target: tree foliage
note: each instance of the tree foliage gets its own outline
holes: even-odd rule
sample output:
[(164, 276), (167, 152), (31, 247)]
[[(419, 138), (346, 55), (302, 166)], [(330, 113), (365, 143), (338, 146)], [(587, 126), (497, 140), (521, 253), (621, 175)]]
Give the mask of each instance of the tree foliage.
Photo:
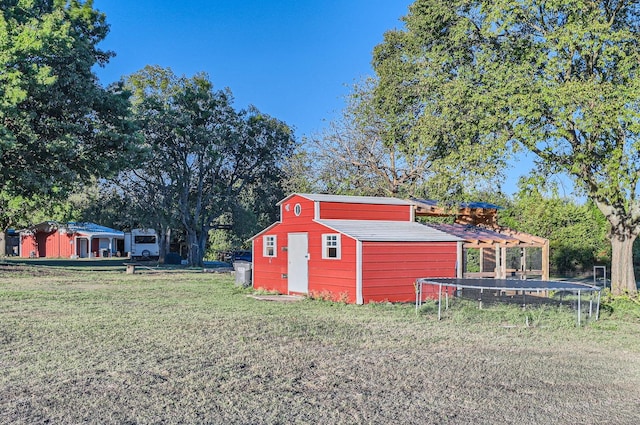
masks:
[[(500, 172), (494, 161), (480, 161), (480, 156), (472, 157), (467, 149), (463, 155), (462, 144), (449, 144), (443, 138), (428, 139), (409, 130), (410, 124), (403, 122), (400, 129), (394, 127), (399, 117), (390, 117), (389, 113), (376, 107), (381, 81), (370, 78), (354, 86), (340, 117), (332, 121), (322, 134), (312, 139), (310, 151), (315, 163), (314, 171), (321, 190), (334, 193), (380, 196), (407, 197), (412, 196), (444, 199), (459, 198), (474, 191), (497, 187), (490, 180)], [(404, 135), (401, 129), (407, 130)]]
[(385, 144), (382, 138), (382, 122), (373, 109), (371, 101), (371, 90), (374, 80), (368, 80), (361, 84), (355, 85), (340, 118), (331, 122), (323, 134), (313, 140), (312, 152), (315, 159), (316, 171), (325, 191), (332, 193), (352, 194), (372, 196), (407, 196), (416, 192), (418, 187), (424, 183), (432, 159), (425, 155), (408, 155), (394, 143)]
[(640, 173), (638, 123), (640, 80), (636, 77), (640, 66), (639, 2), (628, 0), (491, 0), (416, 0), (404, 20), (407, 28), (386, 33), (384, 43), (375, 49), (374, 66), (381, 80), (376, 91), (377, 106), (391, 124), (388, 137), (403, 138), (409, 147), (437, 141), (448, 146), (458, 144), (464, 149), (493, 158), (514, 149), (527, 149), (535, 153), (548, 172), (562, 171), (572, 176), (609, 221), (612, 247), (612, 281), (614, 293), (637, 293), (631, 258), (631, 247), (640, 230), (640, 203), (636, 195)]
[(280, 213), (277, 203), (285, 197), (289, 192), (281, 185), (287, 181), (286, 176), (268, 184), (256, 183), (247, 185), (236, 196), (227, 213), (217, 218), (216, 225), (232, 225), (231, 230), (225, 229), (218, 229), (210, 231), (209, 246), (206, 254), (207, 258), (227, 260), (223, 254), (233, 251), (250, 249), (251, 245), (250, 238), (262, 230), (280, 219)]
[[(122, 160), (135, 145), (130, 136), (132, 129), (128, 116), (128, 95), (117, 86), (106, 89), (99, 84), (91, 68), (105, 65), (112, 54), (98, 49), (97, 44), (104, 39), (108, 31), (105, 16), (93, 8), (92, 1), (34, 0), (0, 0), (0, 233), (4, 232), (10, 226), (32, 224), (38, 216), (22, 212), (39, 208), (48, 212), (57, 201), (63, 202), (68, 190), (80, 181), (87, 181), (96, 176), (105, 176), (115, 173), (123, 164)], [(24, 208), (15, 208), (20, 203)], [(5, 239), (0, 235), (0, 244)]]
[(520, 182), (520, 189), (508, 208), (499, 214), (500, 224), (521, 231), (537, 235), (549, 239), (550, 249), (550, 260), (552, 272), (563, 274), (575, 272), (590, 272), (593, 265), (610, 264), (610, 251), (607, 245), (607, 221), (591, 201), (579, 203), (572, 199), (559, 196), (556, 189), (551, 187), (549, 193), (542, 191), (537, 183), (523, 178)]
[(201, 265), (209, 232), (221, 218), (234, 211), (240, 197), (248, 192), (266, 194), (272, 192), (271, 187), (277, 187), (281, 176), (282, 163), (292, 151), (294, 141), (291, 129), (281, 121), (261, 113), (254, 107), (238, 111), (233, 108), (233, 99), (229, 90), (214, 90), (206, 74), (198, 74), (190, 78), (177, 76), (169, 69), (148, 65), (142, 70), (128, 77), (125, 84), (133, 93), (132, 100), (136, 119), (142, 131), (147, 150), (147, 156), (136, 169), (119, 177), (121, 187), (142, 208), (146, 206), (148, 213), (147, 218), (167, 228), (178, 227), (185, 232), (188, 247), (190, 264)]

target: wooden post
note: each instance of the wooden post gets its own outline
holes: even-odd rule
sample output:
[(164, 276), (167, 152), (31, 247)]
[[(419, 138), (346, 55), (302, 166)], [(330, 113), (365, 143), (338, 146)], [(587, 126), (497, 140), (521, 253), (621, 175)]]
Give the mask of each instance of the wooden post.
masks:
[(542, 275), (541, 279), (544, 281), (548, 281), (549, 279), (549, 244), (548, 239), (543, 245), (541, 249), (542, 249)]
[(496, 279), (500, 279), (502, 278), (501, 274), (502, 268), (500, 262), (501, 264), (501, 249), (500, 245), (496, 244), (495, 249), (495, 259), (494, 278)]
[(134, 274), (135, 272), (135, 264), (126, 264), (126, 274)]

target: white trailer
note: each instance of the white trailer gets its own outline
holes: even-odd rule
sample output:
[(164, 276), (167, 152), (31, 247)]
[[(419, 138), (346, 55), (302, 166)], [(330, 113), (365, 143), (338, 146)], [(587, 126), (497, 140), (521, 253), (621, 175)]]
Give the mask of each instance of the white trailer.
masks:
[(159, 260), (159, 252), (158, 235), (154, 229), (132, 229), (131, 232), (126, 232), (125, 234), (124, 245), (125, 251), (131, 259), (140, 260)]

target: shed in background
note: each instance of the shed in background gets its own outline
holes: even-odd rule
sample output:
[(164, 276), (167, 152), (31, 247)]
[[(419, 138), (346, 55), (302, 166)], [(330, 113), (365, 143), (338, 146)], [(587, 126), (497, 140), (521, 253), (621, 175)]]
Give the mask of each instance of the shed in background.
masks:
[(50, 220), (20, 231), (20, 257), (30, 258), (85, 258), (108, 257), (122, 253), (124, 249), (124, 232), (93, 223), (79, 223), (73, 222), (61, 223)]

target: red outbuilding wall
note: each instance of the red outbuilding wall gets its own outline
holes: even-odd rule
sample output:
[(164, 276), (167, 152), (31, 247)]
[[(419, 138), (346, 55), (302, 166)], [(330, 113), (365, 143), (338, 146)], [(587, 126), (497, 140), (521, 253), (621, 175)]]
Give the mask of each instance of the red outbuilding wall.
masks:
[[(309, 295), (324, 296), (330, 293), (334, 294), (333, 298), (351, 302), (356, 302), (356, 261), (355, 248), (356, 242), (342, 234), (342, 250), (340, 259), (322, 259), (322, 234), (335, 232), (315, 223), (304, 227), (281, 224), (255, 238), (253, 248), (253, 284), (256, 289), (273, 290), (285, 294), (289, 293), (288, 286), (288, 233), (307, 233), (309, 258), (308, 263), (308, 291)], [(277, 239), (278, 250), (277, 257), (263, 257), (263, 237), (267, 235), (275, 235)]]
[[(319, 233), (313, 235), (313, 247), (316, 252), (314, 261), (314, 254), (312, 254), (309, 266), (309, 288), (310, 294), (327, 296), (330, 292), (334, 300), (340, 300), (348, 302), (356, 302), (356, 241), (344, 235), (341, 238), (342, 250), (340, 259), (322, 259), (322, 244), (321, 233), (336, 233), (330, 229), (322, 228)], [(312, 247), (311, 236), (309, 246)]]
[[(253, 285), (255, 289), (262, 289), (286, 294), (288, 291), (288, 283), (285, 277), (287, 272), (287, 253), (282, 250), (282, 242), (286, 236), (281, 232), (276, 230), (267, 232), (255, 238), (253, 242), (252, 263)], [(278, 248), (276, 257), (263, 257), (263, 235), (277, 235), (277, 240)]]
[(20, 257), (29, 258), (32, 252), (34, 256), (39, 256), (37, 248), (35, 237), (31, 236), (21, 235), (21, 242)]
[[(313, 221), (315, 217), (315, 202), (297, 195), (285, 201), (281, 206), (281, 222), (268, 229), (256, 237), (253, 242), (253, 265), (254, 287), (277, 291), (281, 293), (288, 293), (288, 234), (293, 233), (306, 233), (308, 238), (308, 250), (309, 254), (308, 269), (308, 290), (310, 294), (333, 293), (336, 299), (341, 298), (354, 303), (356, 299), (355, 278), (355, 250), (356, 242), (343, 234), (341, 239), (342, 251), (340, 259), (322, 259), (322, 234), (337, 232)], [(277, 239), (277, 257), (263, 257), (263, 237), (267, 235), (275, 235)], [(296, 205), (299, 205), (300, 214), (296, 216)]]
[[(268, 229), (256, 237), (253, 242), (253, 265), (254, 287), (277, 291), (281, 293), (288, 293), (288, 234), (293, 233), (306, 233), (308, 238), (308, 250), (309, 254), (308, 269), (308, 294), (333, 293), (336, 299), (341, 298), (354, 303), (356, 299), (355, 286), (355, 241), (343, 235), (341, 239), (342, 247), (342, 254), (340, 259), (322, 259), (322, 234), (337, 232), (313, 221), (315, 214), (315, 206), (314, 202), (299, 196), (294, 196), (281, 206), (281, 222)], [(264, 257), (263, 252), (263, 237), (268, 235), (275, 235), (277, 243), (277, 257)], [(295, 204), (300, 205), (300, 214), (295, 216)]]
[(30, 235), (21, 235), (22, 241), (21, 256), (27, 258), (31, 257), (32, 252), (36, 257), (45, 258), (69, 258), (73, 253), (74, 246), (73, 241), (73, 236), (68, 234), (62, 234), (58, 231), (48, 232), (40, 232)]
[(412, 206), (403, 205), (369, 204), (356, 203), (322, 202), (320, 205), (320, 219), (341, 219), (364, 220), (406, 221), (412, 221)]
[(451, 278), (456, 277), (457, 246), (456, 242), (363, 242), (363, 296), (364, 302), (378, 301), (389, 301), (406, 302), (415, 301), (415, 282), (417, 278), (432, 277), (444, 277)]

